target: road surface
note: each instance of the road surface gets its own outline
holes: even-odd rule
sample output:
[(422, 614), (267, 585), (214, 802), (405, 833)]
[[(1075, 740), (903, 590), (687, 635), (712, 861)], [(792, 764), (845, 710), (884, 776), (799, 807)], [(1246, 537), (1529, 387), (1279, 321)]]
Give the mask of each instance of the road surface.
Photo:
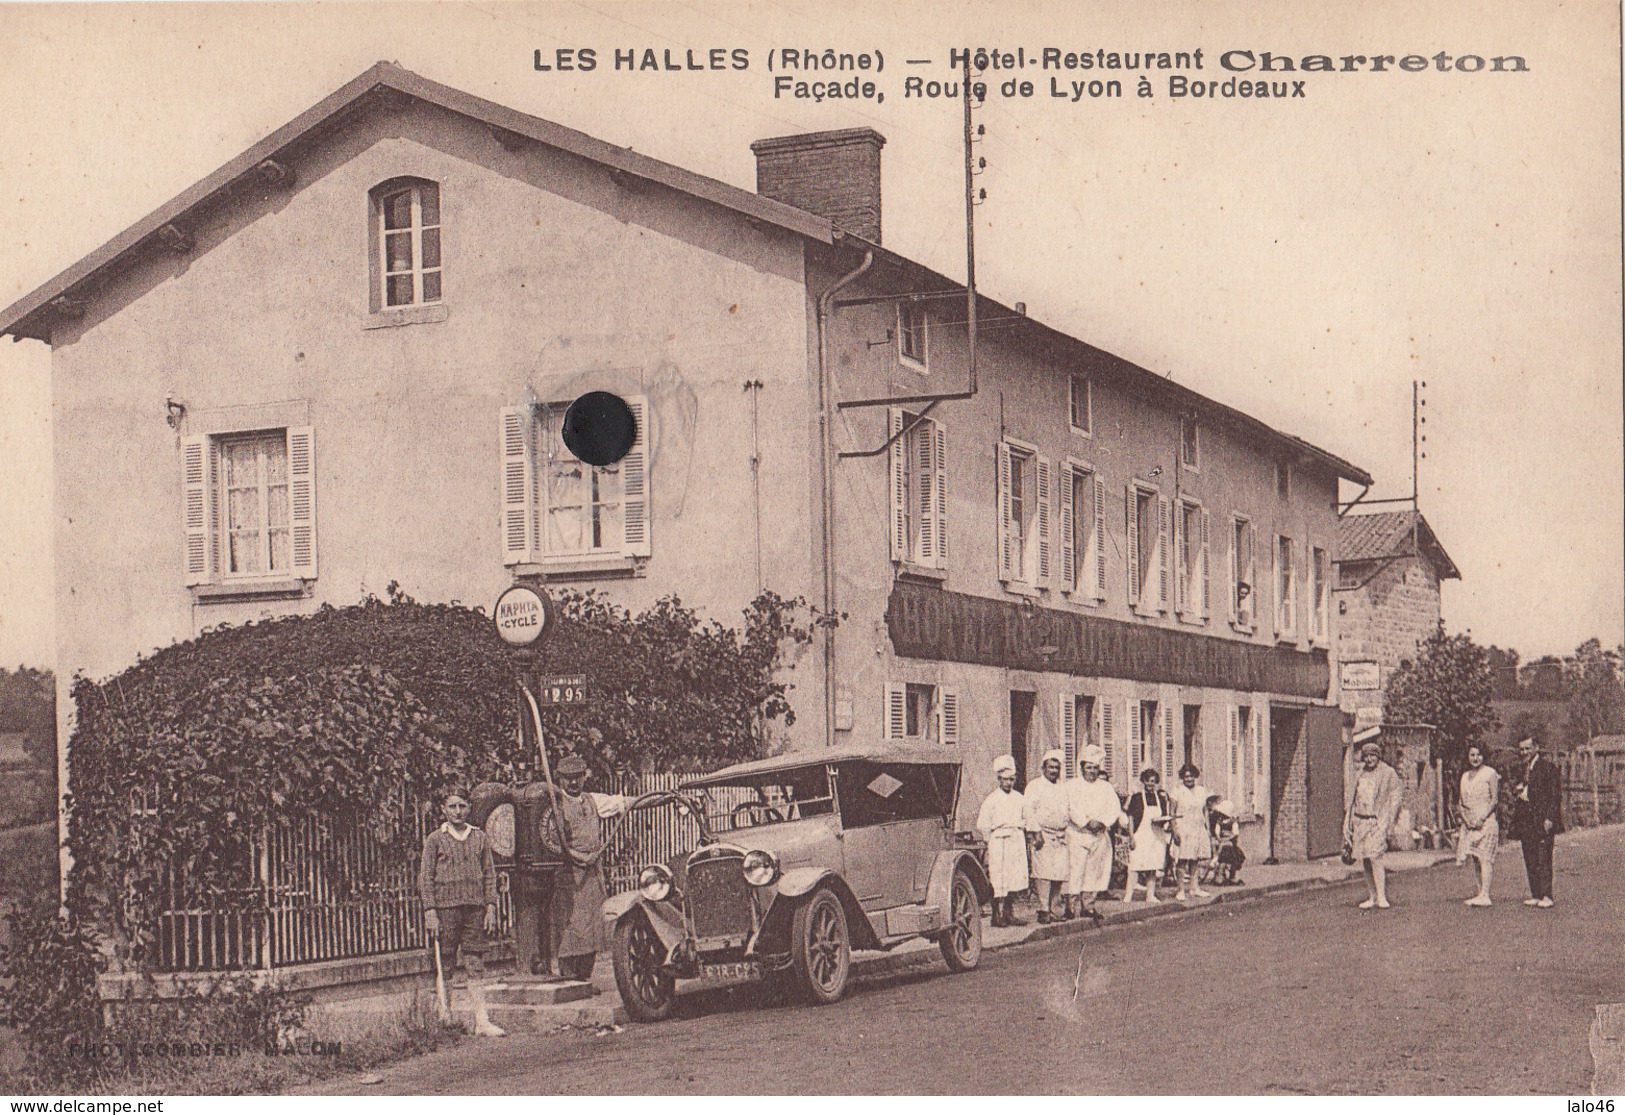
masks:
[(1519, 848), (1503, 847), (1491, 909), (1465, 908), (1469, 869), (1446, 865), (1392, 877), (1390, 911), (1360, 911), (1361, 884), (1272, 898), (986, 953), (978, 970), (953, 977), (941, 964), (860, 983), (834, 1007), (762, 1006), (753, 986), (685, 995), (674, 1020), (600, 1036), (576, 1031), (476, 1041), (382, 1070), (381, 1086), (334, 1080), (319, 1090), (361, 1093), (713, 1093), (1579, 1094), (1588, 1092), (1592, 1067), (1586, 1039), (1596, 1003), (1625, 1001), (1625, 832), (1613, 828), (1557, 846), (1555, 910), (1527, 909)]

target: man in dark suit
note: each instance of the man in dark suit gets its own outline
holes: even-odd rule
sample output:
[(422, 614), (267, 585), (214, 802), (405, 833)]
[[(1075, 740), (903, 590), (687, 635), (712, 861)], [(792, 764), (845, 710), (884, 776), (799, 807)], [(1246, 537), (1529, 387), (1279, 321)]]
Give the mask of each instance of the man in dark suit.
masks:
[(1553, 845), (1556, 834), (1562, 832), (1561, 807), (1562, 790), (1560, 776), (1555, 764), (1541, 756), (1537, 738), (1527, 738), (1518, 742), (1518, 751), (1525, 769), (1515, 788), (1511, 831), (1521, 842), (1530, 892), (1524, 905), (1542, 908), (1552, 908)]

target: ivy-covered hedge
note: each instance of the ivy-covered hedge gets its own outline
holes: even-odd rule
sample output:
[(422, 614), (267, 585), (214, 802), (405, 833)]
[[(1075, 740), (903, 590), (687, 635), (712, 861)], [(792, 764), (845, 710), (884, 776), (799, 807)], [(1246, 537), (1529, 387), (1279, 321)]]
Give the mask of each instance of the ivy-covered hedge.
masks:
[[(251, 839), (277, 821), (367, 816), (381, 835), (415, 845), (417, 825), (404, 823), (414, 803), (431, 799), (447, 785), (510, 777), (516, 763), (536, 758), (519, 739), (518, 664), (480, 611), (455, 604), (418, 604), (391, 588), (391, 599), (213, 631), (163, 650), (105, 681), (74, 680), (77, 720), (68, 764), (73, 863), (68, 906), (85, 922), (105, 926), (122, 958), (140, 963), (153, 939), (169, 870), (176, 869), (216, 908), (256, 900), (241, 869)], [(651, 769), (701, 769), (763, 754), (768, 724), (795, 720), (782, 670), (820, 621), (803, 604), (766, 593), (745, 610), (742, 631), (704, 622), (672, 597), (635, 616), (596, 594), (568, 591), (555, 598), (560, 622), (534, 667), (545, 674), (586, 674), (588, 702), (543, 710), (549, 750), (580, 753), (600, 774)]]

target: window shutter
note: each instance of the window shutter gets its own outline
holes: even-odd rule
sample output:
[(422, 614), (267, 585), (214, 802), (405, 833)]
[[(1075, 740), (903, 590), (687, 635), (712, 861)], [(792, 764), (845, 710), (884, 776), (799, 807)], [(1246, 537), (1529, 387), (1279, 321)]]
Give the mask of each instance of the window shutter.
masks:
[(1051, 461), (1041, 457), (1035, 459), (1035, 471), (1036, 475), (1037, 569), (1034, 583), (1045, 583), (1051, 578), (1051, 556), (1052, 543), (1051, 534), (1052, 466)]
[(1074, 545), (1074, 514), (1073, 497), (1074, 470), (1071, 465), (1063, 462), (1060, 466), (1058, 479), (1059, 495), (1059, 527), (1061, 539), (1061, 586), (1063, 591), (1071, 593), (1078, 580), (1077, 567), (1079, 556)]
[(210, 535), (212, 495), (209, 484), (211, 448), (207, 436), (187, 436), (182, 441), (183, 525), (183, 571), (186, 585), (206, 584), (211, 579), (211, 539)]
[(1128, 730), (1128, 747), (1130, 759), (1129, 784), (1133, 784), (1140, 770), (1144, 768), (1143, 745), (1141, 738), (1141, 717), (1138, 702), (1131, 700), (1128, 704), (1127, 712)]
[(907, 544), (908, 510), (907, 503), (907, 488), (908, 466), (906, 447), (907, 438), (898, 436), (903, 427), (903, 414), (899, 408), (889, 408), (887, 414), (888, 438), (895, 438), (890, 447), (890, 468), (888, 473), (890, 554), (893, 561), (903, 561), (908, 557)]
[(935, 533), (937, 566), (945, 568), (948, 557), (947, 509), (946, 492), (946, 434), (944, 425), (933, 420), (931, 424), (934, 453), (935, 482), (933, 488), (936, 502), (935, 513)]
[(884, 710), (885, 728), (885, 738), (893, 740), (901, 740), (905, 738), (906, 724), (906, 687), (901, 684), (888, 684), (885, 689), (885, 706)]
[(1210, 515), (1207, 509), (1203, 508), (1200, 513), (1200, 614), (1204, 621), (1210, 616)]
[(1281, 587), (1281, 570), (1279, 558), (1280, 549), (1278, 536), (1272, 536), (1271, 568), (1273, 589), (1272, 598), (1272, 631), (1277, 638), (1282, 634), (1283, 626)]
[(959, 715), (959, 696), (956, 689), (940, 687), (938, 691), (938, 741), (945, 745), (957, 745), (959, 741), (960, 720)]
[(1308, 580), (1309, 547), (1306, 539), (1305, 546), (1297, 547), (1295, 555), (1298, 572), (1294, 585), (1294, 631), (1302, 638), (1309, 635), (1312, 622), (1309, 617)]
[(1011, 503), (1011, 472), (1012, 466), (1010, 446), (1000, 441), (996, 448), (999, 509), (999, 578), (1004, 581), (1012, 580), (1015, 575), (1013, 545), (1013, 513)]
[(290, 526), (292, 557), (290, 573), (296, 577), (309, 579), (317, 577), (316, 503), (313, 428), (309, 426), (289, 427), (286, 434), (287, 440), (290, 503)]
[(935, 565), (937, 557), (936, 514), (937, 508), (935, 494), (936, 469), (933, 461), (935, 442), (929, 419), (921, 419), (915, 427), (915, 440), (918, 450), (916, 462), (918, 483), (918, 515), (919, 559), (924, 564)]
[(648, 463), (649, 459), (647, 422), (649, 410), (645, 396), (629, 396), (626, 400), (635, 420), (634, 444), (620, 462), (623, 486), (624, 553), (630, 556), (649, 556), (651, 552), (651, 532)]
[(1231, 706), (1228, 710), (1228, 732), (1227, 737), (1229, 762), (1227, 784), (1227, 796), (1233, 799), (1238, 796), (1239, 756), (1239, 713), (1237, 707)]
[(501, 518), (503, 563), (507, 565), (532, 561), (534, 556), (536, 522), (533, 511), (536, 486), (533, 479), (533, 458), (530, 449), (533, 419), (530, 406), (502, 408), (500, 419), (500, 457), (502, 492)]
[(1159, 517), (1158, 528), (1158, 539), (1159, 587), (1158, 610), (1165, 613), (1169, 610), (1170, 605), (1172, 572), (1171, 567), (1170, 527), (1172, 512), (1170, 501), (1166, 497), (1158, 496), (1157, 509)]
[(1106, 488), (1103, 480), (1097, 476), (1094, 479), (1094, 500), (1095, 521), (1090, 543), (1095, 569), (1095, 595), (1097, 602), (1104, 602), (1106, 595)]
[(1240, 623), (1240, 610), (1239, 591), (1240, 575), (1238, 567), (1238, 556), (1236, 543), (1237, 521), (1231, 518), (1228, 533), (1228, 557), (1229, 587), (1227, 610), (1227, 619), (1233, 624)]
[(1101, 745), (1106, 757), (1105, 772), (1109, 780), (1112, 773), (1116, 742), (1115, 721), (1112, 704), (1104, 698), (1097, 698), (1097, 705), (1099, 709), (1099, 736)]
[(1163, 750), (1164, 754), (1163, 769), (1163, 780), (1165, 785), (1172, 785), (1178, 765), (1176, 758), (1175, 727), (1175, 708), (1173, 702), (1165, 702), (1163, 720)]
[(1251, 795), (1255, 812), (1260, 813), (1266, 811), (1261, 804), (1266, 800), (1267, 786), (1265, 735), (1260, 726), (1262, 718), (1255, 707), (1253, 715), (1249, 719), (1249, 744), (1255, 758), (1253, 791)]
[(1246, 626), (1251, 627), (1255, 624), (1259, 596), (1256, 571), (1256, 526), (1250, 521), (1245, 523), (1243, 532), (1246, 543), (1246, 562), (1244, 573), (1249, 589), (1249, 594), (1243, 610), (1242, 621)]
[(1173, 603), (1175, 614), (1180, 617), (1184, 617), (1187, 606), (1187, 583), (1190, 573), (1186, 565), (1184, 539), (1185, 530), (1183, 504), (1175, 503), (1172, 507)]
[(1139, 606), (1141, 593), (1140, 574), (1139, 529), (1137, 491), (1131, 482), (1126, 486), (1125, 517), (1128, 539), (1128, 600), (1132, 609)]
[(1076, 699), (1072, 693), (1064, 692), (1060, 696), (1060, 718), (1063, 754), (1063, 777), (1071, 777), (1078, 759), (1076, 709)]

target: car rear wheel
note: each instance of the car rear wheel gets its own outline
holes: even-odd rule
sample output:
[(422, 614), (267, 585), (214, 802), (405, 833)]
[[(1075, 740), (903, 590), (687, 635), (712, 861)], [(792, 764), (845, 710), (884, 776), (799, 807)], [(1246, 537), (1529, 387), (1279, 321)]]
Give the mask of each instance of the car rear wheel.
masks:
[(949, 969), (958, 972), (977, 967), (982, 950), (982, 931), (981, 906), (974, 882), (962, 868), (956, 868), (953, 876), (949, 904), (949, 926), (939, 939), (939, 946)]
[(845, 911), (838, 897), (828, 888), (819, 888), (796, 911), (793, 924), (792, 953), (796, 973), (807, 995), (813, 1002), (822, 1004), (833, 1003), (842, 997), (850, 974), (851, 954)]
[(675, 1004), (675, 979), (661, 968), (664, 950), (656, 934), (643, 915), (634, 913), (618, 922), (614, 934), (612, 956), (616, 984), (629, 1015), (639, 1022), (654, 1022), (668, 1018)]

